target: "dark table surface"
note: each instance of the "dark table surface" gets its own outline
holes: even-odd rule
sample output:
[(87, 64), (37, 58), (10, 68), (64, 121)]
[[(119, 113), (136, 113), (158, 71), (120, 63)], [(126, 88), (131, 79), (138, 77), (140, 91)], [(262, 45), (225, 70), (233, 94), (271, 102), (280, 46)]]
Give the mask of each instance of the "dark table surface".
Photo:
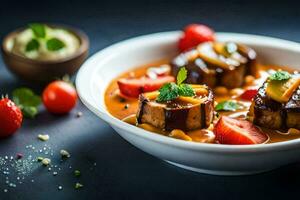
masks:
[[(39, 115), (33, 120), (25, 120), (21, 129), (13, 137), (0, 141), (0, 199), (177, 199), (189, 198), (206, 199), (276, 199), (289, 197), (298, 194), (300, 183), (300, 164), (295, 164), (262, 174), (249, 176), (231, 177), (213, 176), (195, 173), (174, 167), (135, 148), (120, 137), (106, 124), (85, 108), (82, 104), (78, 103), (77, 107), (68, 115), (59, 117), (48, 114), (41, 106)], [(20, 26), (35, 21), (39, 21), (69, 24), (82, 29), (89, 35), (91, 44), (90, 52), (92, 54), (113, 43), (139, 35), (162, 31), (176, 30), (191, 22), (199, 22), (208, 24), (219, 31), (239, 32), (272, 36), (300, 42), (300, 20), (299, 3), (288, 1), (284, 3), (251, 1), (196, 1), (192, 2), (176, 1), (160, 2), (162, 1), (128, 2), (107, 1), (103, 2), (73, 1), (26, 1), (22, 2), (12, 1), (1, 1), (0, 8), (0, 37)], [(30, 86), (39, 92), (40, 86), (28, 84), (19, 80), (9, 73), (0, 59), (0, 94), (10, 93), (13, 88), (21, 86)], [(51, 157), (53, 164), (50, 170), (30, 160), (30, 156), (34, 159), (39, 155)], [(18, 153), (24, 153), (23, 166), (16, 166), (14, 161), (10, 159), (10, 155), (14, 157)], [(71, 158), (61, 163), (59, 149), (67, 149), (71, 154)], [(50, 134), (50, 140), (46, 142), (39, 141), (36, 136), (41, 133)], [(80, 190), (75, 190), (74, 186), (77, 181), (85, 186)], [(74, 177), (73, 172), (77, 168), (83, 174), (78, 178)], [(78, 111), (83, 113), (82, 118), (75, 118)], [(53, 172), (59, 174), (53, 177)]]

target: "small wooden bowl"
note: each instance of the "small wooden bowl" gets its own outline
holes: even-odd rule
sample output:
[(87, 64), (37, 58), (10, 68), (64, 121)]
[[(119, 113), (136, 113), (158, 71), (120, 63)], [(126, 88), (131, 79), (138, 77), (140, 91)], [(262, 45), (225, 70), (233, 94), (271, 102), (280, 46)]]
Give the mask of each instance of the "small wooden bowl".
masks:
[(8, 34), (4, 39), (2, 45), (2, 56), (5, 63), (8, 69), (22, 79), (32, 82), (47, 83), (55, 79), (60, 78), (67, 74), (72, 75), (78, 70), (86, 58), (88, 54), (89, 44), (89, 40), (87, 35), (81, 31), (77, 29), (62, 25), (47, 25), (55, 28), (62, 28), (74, 34), (78, 38), (80, 42), (80, 46), (75, 53), (67, 57), (61, 59), (45, 61), (30, 59), (16, 54), (11, 52), (8, 48), (8, 42), (12, 40), (17, 34), (26, 28), (19, 29)]

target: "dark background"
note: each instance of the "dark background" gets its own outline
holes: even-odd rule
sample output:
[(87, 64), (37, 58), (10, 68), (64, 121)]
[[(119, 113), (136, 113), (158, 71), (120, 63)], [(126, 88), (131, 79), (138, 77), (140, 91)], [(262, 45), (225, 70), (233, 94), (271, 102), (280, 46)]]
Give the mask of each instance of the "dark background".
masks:
[[(77, 107), (68, 115), (59, 117), (48, 114), (41, 106), (40, 115), (35, 120), (26, 120), (16, 135), (8, 139), (0, 141), (0, 157), (13, 156), (18, 152), (24, 153), (24, 157), (37, 155), (25, 147), (32, 144), (37, 148), (42, 148), (46, 144), (51, 147), (54, 153), (52, 160), (54, 164), (58, 163), (62, 170), (55, 177), (43, 167), (37, 167), (26, 175), (22, 184), (17, 184), (16, 188), (9, 187), (5, 182), (5, 176), (0, 169), (0, 199), (174, 199), (279, 199), (291, 197), (298, 194), (300, 183), (300, 165), (296, 164), (262, 174), (249, 176), (233, 177), (212, 176), (190, 172), (172, 166), (147, 154), (132, 146), (120, 137), (108, 126), (79, 103)], [(239, 32), (272, 36), (300, 42), (300, 4), (295, 1), (274, 2), (254, 1), (126, 1), (46, 1), (27, 1), (22, 2), (12, 1), (0, 1), (0, 37), (2, 38), (9, 32), (30, 22), (48, 22), (68, 24), (82, 29), (89, 35), (91, 44), (90, 55), (107, 46), (127, 38), (150, 33), (180, 29), (187, 24), (193, 22), (208, 24), (217, 31)], [(41, 87), (20, 81), (7, 71), (0, 59), (0, 94), (10, 93), (13, 88), (20, 86), (31, 86), (38, 92)], [(59, 149), (66, 149), (72, 154), (71, 158), (61, 164), (59, 160)], [(50, 135), (50, 140), (45, 143), (38, 141), (35, 137), (42, 132)], [(75, 178), (72, 174), (74, 169), (80, 169), (82, 174), (81, 178)], [(84, 184), (84, 188), (80, 190), (75, 190), (73, 185), (77, 182)], [(77, 120), (75, 116), (77, 111), (83, 112), (83, 116)], [(14, 174), (11, 170), (10, 178), (14, 181)], [(62, 186), (63, 190), (58, 190), (58, 186)], [(9, 189), (5, 194), (4, 189)]]

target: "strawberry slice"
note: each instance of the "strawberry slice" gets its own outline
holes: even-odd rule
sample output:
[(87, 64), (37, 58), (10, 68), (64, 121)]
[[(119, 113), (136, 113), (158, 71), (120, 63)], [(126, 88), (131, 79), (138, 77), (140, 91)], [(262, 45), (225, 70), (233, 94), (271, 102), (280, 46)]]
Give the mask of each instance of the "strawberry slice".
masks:
[(241, 99), (250, 101), (254, 98), (258, 91), (257, 89), (248, 89), (244, 91), (240, 96)]
[(164, 76), (160, 77), (156, 78), (158, 79), (153, 79), (145, 77), (133, 79), (129, 79), (123, 78), (118, 80), (118, 82), (117, 82), (121, 93), (126, 96), (131, 97), (138, 97), (141, 93), (154, 91), (159, 89), (160, 87), (166, 83), (173, 82), (175, 81), (175, 78), (172, 76)]
[(249, 144), (260, 144), (265, 142), (268, 140), (268, 136), (264, 133), (261, 131), (250, 122), (245, 120), (237, 119), (229, 118), (231, 117), (222, 116), (216, 124), (214, 128), (214, 132), (216, 136), (217, 141), (222, 144), (236, 144), (240, 145)]

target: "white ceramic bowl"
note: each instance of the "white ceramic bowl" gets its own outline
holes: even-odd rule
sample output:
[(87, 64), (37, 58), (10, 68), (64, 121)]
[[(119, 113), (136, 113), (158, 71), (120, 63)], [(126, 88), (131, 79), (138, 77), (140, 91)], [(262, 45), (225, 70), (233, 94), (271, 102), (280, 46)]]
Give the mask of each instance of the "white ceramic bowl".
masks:
[[(226, 145), (189, 142), (171, 138), (150, 132), (128, 124), (117, 119), (108, 113), (105, 107), (104, 100), (104, 92), (110, 81), (123, 72), (127, 71), (131, 68), (164, 58), (170, 58), (177, 54), (176, 49), (176, 44), (181, 32), (176, 31), (152, 34), (131, 39), (118, 43), (98, 52), (86, 61), (81, 68), (77, 76), (76, 83), (79, 95), (83, 103), (92, 111), (103, 120), (110, 124), (113, 129), (129, 142), (140, 149), (161, 159), (183, 168), (204, 173), (220, 175), (237, 175), (257, 173), (270, 170), (294, 162), (300, 161), (300, 139), (271, 144), (255, 145)], [(300, 44), (284, 40), (261, 36), (231, 33), (218, 33), (216, 38), (220, 41), (231, 41), (240, 42), (252, 47), (257, 51), (259, 59), (262, 63), (289, 66), (299, 69), (300, 57)]]

